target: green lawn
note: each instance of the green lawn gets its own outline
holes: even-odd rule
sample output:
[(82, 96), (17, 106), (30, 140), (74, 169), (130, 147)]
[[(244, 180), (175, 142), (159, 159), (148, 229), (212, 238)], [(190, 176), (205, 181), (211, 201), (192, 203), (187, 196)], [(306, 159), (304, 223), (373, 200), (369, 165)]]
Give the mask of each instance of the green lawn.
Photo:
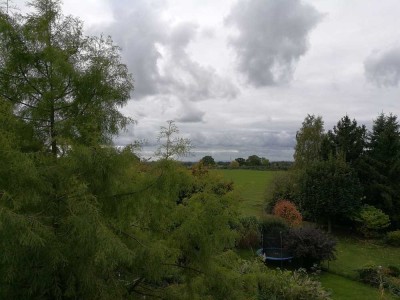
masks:
[(345, 276), (351, 278), (357, 278), (357, 274), (355, 270), (367, 265), (378, 265), (387, 266), (391, 265), (400, 268), (400, 249), (384, 245), (380, 245), (369, 241), (357, 240), (355, 238), (341, 237), (338, 239), (337, 252), (337, 259), (329, 263), (329, 271), (339, 275)]
[(272, 181), (273, 177), (281, 171), (268, 171), (246, 170), (228, 170), (216, 170), (215, 172), (222, 174), (225, 178), (234, 182), (235, 189), (240, 193), (241, 197), (240, 209), (243, 215), (248, 216), (261, 216), (264, 212), (265, 191)]
[(369, 286), (341, 276), (329, 273), (323, 273), (320, 278), (322, 285), (327, 290), (332, 292), (332, 300), (339, 300), (347, 299), (356, 300), (379, 299), (396, 299), (386, 292), (382, 298), (379, 291), (379, 290), (375, 288)]

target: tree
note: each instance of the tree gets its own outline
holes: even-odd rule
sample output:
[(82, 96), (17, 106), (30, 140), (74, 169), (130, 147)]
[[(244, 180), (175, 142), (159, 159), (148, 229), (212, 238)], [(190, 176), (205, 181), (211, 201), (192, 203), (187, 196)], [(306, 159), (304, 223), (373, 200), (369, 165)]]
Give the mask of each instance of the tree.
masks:
[(395, 226), (400, 226), (400, 186), (398, 178), (400, 177), (400, 126), (397, 119), (397, 116), (392, 114), (386, 115), (382, 113), (374, 121), (372, 131), (369, 136), (368, 150), (360, 163), (359, 172), (365, 190), (366, 198), (366, 203), (374, 206), (382, 210), (389, 215)]
[(306, 215), (310, 219), (320, 222), (327, 222), (330, 232), (332, 220), (337, 219), (349, 218), (359, 210), (361, 204), (362, 192), (362, 188), (358, 178), (355, 172), (342, 158), (331, 158), (326, 161), (316, 161), (303, 170), (302, 174), (298, 177), (299, 193), (298, 199), (295, 200), (300, 208)]
[(168, 123), (167, 127), (163, 126), (161, 127), (159, 136), (157, 141), (162, 143), (156, 151), (155, 155), (164, 159), (171, 159), (175, 157), (180, 157), (189, 155), (190, 151), (193, 147), (189, 138), (176, 137), (175, 135), (179, 133), (179, 130), (174, 121), (170, 120), (166, 122)]
[(211, 156), (204, 156), (200, 161), (206, 166), (213, 166), (215, 165), (215, 161), (213, 157)]
[(328, 131), (327, 135), (327, 139), (329, 142), (329, 153), (324, 153), (327, 158), (330, 154), (337, 156), (338, 155), (341, 156), (342, 154), (347, 162), (352, 163), (356, 161), (361, 157), (365, 150), (366, 146), (367, 133), (365, 125), (358, 126), (357, 121), (354, 119), (351, 121), (347, 114), (340, 119), (337, 124), (333, 129)]
[(123, 116), (117, 108), (125, 104), (133, 87), (132, 78), (125, 65), (121, 63), (119, 51), (110, 38), (96, 37), (83, 37), (82, 24), (77, 18), (63, 16), (60, 10), (61, 6), (59, 0), (37, 0), (30, 3), (35, 12), (24, 16), (14, 17), (0, 12), (0, 76), (1, 96), (12, 103), (17, 116), (34, 127), (36, 135), (56, 157), (63, 147), (69, 147), (76, 142), (88, 144), (109, 143), (113, 134), (126, 125), (129, 119)]
[(239, 164), (239, 166), (243, 166), (246, 165), (246, 160), (243, 158), (236, 158), (235, 161), (237, 161)]
[(261, 158), (256, 155), (252, 155), (248, 157), (246, 161), (246, 165), (251, 166), (260, 166), (262, 164), (261, 159)]
[(270, 162), (267, 158), (263, 157), (261, 159), (261, 164), (264, 166), (269, 166)]
[(321, 159), (321, 150), (322, 144), (324, 137), (324, 123), (321, 116), (316, 117), (313, 115), (307, 115), (300, 129), (296, 134), (296, 143), (294, 157), (295, 162), (294, 166), (301, 169), (314, 161)]

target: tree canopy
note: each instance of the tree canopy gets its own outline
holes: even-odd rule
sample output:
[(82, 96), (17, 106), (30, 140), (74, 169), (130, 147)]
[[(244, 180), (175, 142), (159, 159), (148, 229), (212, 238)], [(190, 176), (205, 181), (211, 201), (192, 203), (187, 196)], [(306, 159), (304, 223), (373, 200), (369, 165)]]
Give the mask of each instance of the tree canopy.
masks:
[(84, 37), (82, 31), (82, 23), (77, 18), (62, 16), (60, 0), (41, 0), (31, 2), (33, 13), (14, 17), (2, 12), (0, 14), (0, 95), (12, 104), (17, 116), (33, 126), (36, 135), (51, 152), (55, 155), (75, 142), (87, 144), (109, 143), (112, 135), (125, 126), (129, 120), (121, 114), (118, 108), (126, 103), (133, 87), (133, 80), (126, 67), (121, 61), (118, 47), (114, 45), (110, 38), (98, 37)]
[(294, 157), (294, 166), (298, 168), (302, 168), (316, 160), (321, 160), (321, 150), (324, 137), (324, 123), (321, 116), (316, 117), (315, 115), (308, 115), (303, 122), (302, 126), (296, 134), (296, 143)]

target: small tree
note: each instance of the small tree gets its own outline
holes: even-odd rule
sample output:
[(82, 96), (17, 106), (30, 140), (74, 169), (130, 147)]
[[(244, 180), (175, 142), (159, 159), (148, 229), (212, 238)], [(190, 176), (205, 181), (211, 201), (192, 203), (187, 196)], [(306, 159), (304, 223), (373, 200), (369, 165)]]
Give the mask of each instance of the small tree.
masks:
[(274, 215), (282, 218), (291, 226), (297, 226), (301, 225), (302, 220), (302, 216), (293, 203), (287, 200), (281, 200), (276, 203), (276, 204), (273, 209), (273, 213)]
[(243, 166), (246, 165), (246, 160), (243, 158), (236, 158), (235, 161), (237, 161), (239, 164), (239, 166)]
[(204, 156), (200, 161), (206, 166), (213, 166), (215, 165), (215, 161), (213, 157), (211, 156)]
[(233, 169), (235, 169), (239, 168), (240, 165), (238, 161), (234, 160), (235, 161), (230, 162), (229, 167)]
[(162, 125), (160, 131), (157, 141), (161, 144), (156, 151), (155, 155), (163, 159), (172, 159), (175, 157), (182, 157), (190, 155), (190, 151), (193, 147), (191, 143), (191, 139), (179, 137), (174, 136), (180, 132), (178, 128), (173, 120), (169, 120), (166, 127)]
[(261, 159), (261, 158), (256, 155), (252, 155), (247, 158), (246, 163), (249, 166), (260, 166), (262, 164)]

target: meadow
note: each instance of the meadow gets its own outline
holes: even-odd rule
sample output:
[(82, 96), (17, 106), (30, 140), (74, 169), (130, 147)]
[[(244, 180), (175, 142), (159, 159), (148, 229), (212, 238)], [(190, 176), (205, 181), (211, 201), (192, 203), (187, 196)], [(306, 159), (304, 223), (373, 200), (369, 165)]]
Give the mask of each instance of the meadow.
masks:
[(215, 170), (225, 178), (234, 182), (234, 188), (239, 194), (241, 201), (239, 205), (241, 213), (245, 216), (255, 216), (259, 217), (263, 215), (265, 202), (265, 194), (268, 186), (271, 184), (274, 177), (278, 173), (284, 171), (270, 171), (231, 169), (226, 169), (222, 170)]
[[(400, 267), (400, 252), (399, 248), (394, 248), (369, 241), (359, 239), (341, 234), (336, 234), (335, 237), (338, 241), (337, 248), (337, 259), (323, 266), (329, 270), (320, 274), (320, 280), (323, 286), (328, 290), (332, 291), (332, 299), (341, 299), (399, 299), (385, 293), (382, 297), (379, 290), (357, 281), (357, 274), (356, 270), (367, 265), (395, 266)], [(215, 170), (225, 178), (234, 182), (234, 186), (241, 196), (241, 201), (238, 205), (243, 216), (255, 216), (260, 217), (265, 214), (264, 210), (266, 193), (278, 171), (236, 170)], [(241, 249), (239, 253), (243, 258), (250, 259), (254, 254), (254, 249), (246, 251)]]

